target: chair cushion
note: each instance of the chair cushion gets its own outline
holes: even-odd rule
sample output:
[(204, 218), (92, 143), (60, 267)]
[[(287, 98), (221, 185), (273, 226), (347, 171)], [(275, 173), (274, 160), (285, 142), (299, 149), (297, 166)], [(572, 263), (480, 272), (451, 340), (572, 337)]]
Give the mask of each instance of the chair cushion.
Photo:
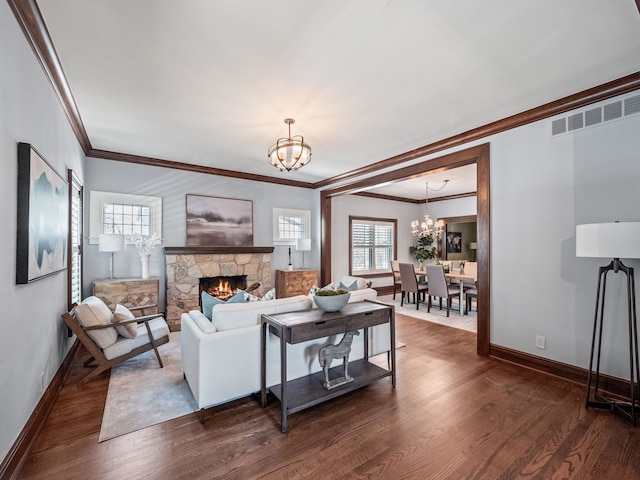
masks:
[[(100, 298), (94, 296), (90, 296), (83, 300), (80, 304), (75, 307), (75, 315), (78, 322), (82, 327), (86, 327), (112, 324), (112, 312)], [(115, 343), (118, 337), (118, 333), (114, 327), (109, 328), (87, 331), (88, 336), (103, 350)]]
[(126, 338), (136, 338), (138, 331), (138, 326), (136, 322), (129, 323), (122, 325), (118, 323), (122, 321), (131, 320), (135, 318), (134, 314), (126, 307), (120, 304), (117, 304), (113, 314), (113, 322), (115, 326), (117, 332), (122, 336)]
[[(116, 342), (103, 350), (105, 357), (110, 360), (128, 353), (134, 349), (150, 342), (147, 330), (145, 324), (138, 324), (138, 332), (135, 338), (131, 338), (118, 337)], [(164, 318), (159, 317), (149, 321), (149, 325), (151, 329), (154, 339), (158, 340), (163, 337), (169, 335), (169, 328)]]

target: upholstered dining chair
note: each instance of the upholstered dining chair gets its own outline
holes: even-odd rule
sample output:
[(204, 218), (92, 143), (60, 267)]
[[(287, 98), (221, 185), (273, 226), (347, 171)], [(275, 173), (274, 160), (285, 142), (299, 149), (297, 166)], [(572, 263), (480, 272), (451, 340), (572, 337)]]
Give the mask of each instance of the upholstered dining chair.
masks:
[(401, 306), (403, 306), (405, 294), (408, 302), (410, 301), (409, 295), (413, 292), (416, 305), (416, 310), (419, 310), (420, 301), (425, 301), (425, 296), (429, 292), (427, 283), (419, 283), (415, 271), (414, 265), (410, 263), (399, 263), (401, 282)]
[(476, 300), (476, 312), (477, 310), (477, 282), (475, 282), (473, 287), (469, 289), (464, 291), (465, 301), (465, 314), (468, 314), (472, 309), (472, 303), (471, 303), (474, 297)]
[(429, 285), (429, 290), (428, 313), (431, 309), (431, 297), (438, 297), (445, 300), (447, 313), (447, 317), (449, 318), (452, 299), (457, 296), (459, 301), (461, 301), (460, 287), (453, 285), (447, 283), (442, 265), (426, 265), (427, 280)]
[(401, 281), (399, 265), (400, 262), (397, 260), (391, 260), (391, 268), (393, 276), (394, 291), (393, 292), (393, 299), (395, 300), (398, 287), (401, 291)]

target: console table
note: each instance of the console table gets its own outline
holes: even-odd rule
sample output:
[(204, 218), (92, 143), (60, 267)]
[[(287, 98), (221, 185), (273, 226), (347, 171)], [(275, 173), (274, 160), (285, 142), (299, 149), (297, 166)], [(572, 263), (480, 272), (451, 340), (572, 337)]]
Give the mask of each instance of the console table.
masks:
[[(267, 406), (267, 396), (268, 390), (279, 399), (281, 406), (281, 429), (284, 434), (287, 430), (287, 416), (291, 414), (321, 403), (367, 385), (377, 380), (390, 376), (394, 388), (396, 381), (395, 323), (394, 306), (368, 301), (349, 303), (341, 311), (329, 313), (316, 309), (307, 311), (261, 316), (261, 404), (263, 408)], [(330, 390), (323, 388), (323, 371), (298, 379), (287, 381), (287, 345), (361, 329), (364, 329), (364, 358), (349, 362), (349, 373), (353, 377), (353, 381)], [(368, 329), (372, 326), (389, 323), (390, 334), (389, 369), (382, 368), (369, 361)], [(266, 388), (266, 343), (268, 332), (278, 336), (280, 343), (281, 384)], [(338, 366), (331, 368), (330, 373), (342, 368), (341, 361)]]

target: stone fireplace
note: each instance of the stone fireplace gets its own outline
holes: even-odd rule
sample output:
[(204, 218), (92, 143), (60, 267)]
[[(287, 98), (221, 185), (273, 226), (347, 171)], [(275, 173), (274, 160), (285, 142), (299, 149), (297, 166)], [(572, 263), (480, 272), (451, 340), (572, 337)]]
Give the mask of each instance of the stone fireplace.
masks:
[(253, 293), (260, 296), (272, 287), (271, 262), (273, 247), (225, 247), (188, 246), (184, 247), (165, 247), (166, 281), (166, 300), (165, 317), (169, 326), (172, 331), (180, 330), (180, 317), (182, 313), (200, 309), (200, 279), (206, 277), (225, 277), (246, 276), (246, 285), (260, 283), (260, 287)]

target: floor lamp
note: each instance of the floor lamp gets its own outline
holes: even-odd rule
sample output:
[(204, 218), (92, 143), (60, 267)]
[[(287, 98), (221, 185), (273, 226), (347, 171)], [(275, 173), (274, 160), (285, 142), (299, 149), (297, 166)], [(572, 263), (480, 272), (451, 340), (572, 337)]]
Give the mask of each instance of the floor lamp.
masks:
[(125, 236), (121, 234), (101, 234), (99, 237), (99, 251), (111, 253), (110, 264), (110, 270), (109, 281), (114, 279), (113, 269), (114, 263), (114, 253), (125, 250)]
[[(599, 267), (596, 302), (587, 387), (586, 407), (605, 408), (619, 413), (629, 418), (635, 428), (636, 425), (636, 414), (640, 412), (640, 397), (638, 389), (638, 378), (640, 367), (638, 348), (638, 335), (636, 311), (634, 269), (623, 264), (620, 259), (640, 259), (640, 222), (615, 222), (607, 223), (577, 225), (576, 230), (576, 257), (613, 258), (608, 265)], [(600, 367), (607, 273), (612, 272), (616, 273), (623, 272), (626, 276), (629, 347), (630, 389), (629, 398), (612, 397), (601, 390), (601, 380)]]

